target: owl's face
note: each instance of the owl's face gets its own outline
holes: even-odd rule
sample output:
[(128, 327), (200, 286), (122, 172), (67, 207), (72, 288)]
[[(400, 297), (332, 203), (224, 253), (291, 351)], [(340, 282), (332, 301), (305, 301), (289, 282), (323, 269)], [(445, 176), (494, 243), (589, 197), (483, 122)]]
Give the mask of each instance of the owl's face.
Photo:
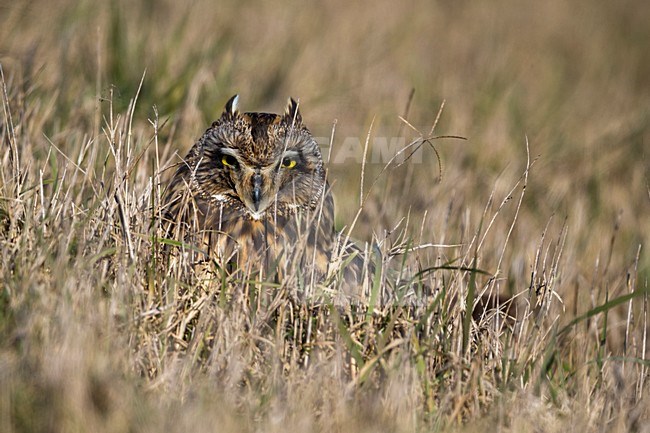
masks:
[(201, 139), (195, 155), (195, 164), (192, 175), (202, 193), (212, 201), (224, 203), (255, 220), (259, 220), (271, 211), (287, 214), (298, 209), (315, 209), (326, 188), (325, 174), (320, 149), (307, 128), (303, 125), (296, 101), (291, 99), (283, 115), (264, 113), (240, 113), (237, 109), (238, 95), (228, 101), (220, 119), (214, 122)]

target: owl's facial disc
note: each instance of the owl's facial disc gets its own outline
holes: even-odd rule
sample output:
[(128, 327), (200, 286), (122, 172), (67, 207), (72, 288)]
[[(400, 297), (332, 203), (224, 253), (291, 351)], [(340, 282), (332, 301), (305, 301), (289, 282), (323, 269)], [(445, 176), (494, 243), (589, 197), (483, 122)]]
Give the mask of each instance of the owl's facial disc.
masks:
[(260, 220), (264, 215), (267, 209), (277, 200), (280, 187), (283, 181), (289, 178), (289, 173), (298, 166), (299, 156), (298, 152), (291, 150), (284, 152), (278, 159), (265, 164), (257, 162), (246, 161), (235, 149), (221, 148), (221, 165), (224, 170), (228, 170), (234, 185), (236, 195), (245, 206), (248, 213), (254, 220)]

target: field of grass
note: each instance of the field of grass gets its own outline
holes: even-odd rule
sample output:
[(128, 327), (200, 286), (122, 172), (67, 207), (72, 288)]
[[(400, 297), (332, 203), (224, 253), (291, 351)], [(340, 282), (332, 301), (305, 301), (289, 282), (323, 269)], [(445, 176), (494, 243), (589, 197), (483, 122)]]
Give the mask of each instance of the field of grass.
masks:
[[(647, 1), (445, 2), (318, 2), (192, 1), (65, 1), (0, 2), (0, 431), (97, 432), (220, 431), (273, 432), (296, 431), (459, 431), (550, 432), (579, 431), (650, 432), (648, 285), (650, 271), (650, 5)], [(403, 282), (419, 271), (426, 288), (415, 285), (419, 303), (345, 312), (332, 306), (296, 302), (291, 282), (246, 281), (219, 271), (216, 263), (206, 272), (166, 259), (157, 221), (160, 197), (171, 170), (236, 92), (243, 110), (280, 112), (289, 96), (300, 99), (301, 114), (329, 157), (328, 174), (335, 196), (337, 225), (361, 241), (378, 243), (384, 258), (374, 290), (409, 286)], [(489, 310), (471, 319), (470, 310), (481, 294), (514, 297), (511, 321)], [(423, 144), (411, 160), (386, 166), (387, 144)]]

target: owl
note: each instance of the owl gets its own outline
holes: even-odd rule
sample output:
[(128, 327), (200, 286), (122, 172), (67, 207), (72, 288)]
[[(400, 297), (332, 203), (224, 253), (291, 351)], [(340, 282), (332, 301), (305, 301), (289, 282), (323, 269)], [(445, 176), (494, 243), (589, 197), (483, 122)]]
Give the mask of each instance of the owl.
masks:
[(341, 246), (342, 238), (334, 226), (334, 204), (319, 146), (304, 124), (296, 101), (290, 98), (283, 114), (252, 112), (240, 113), (237, 107), (239, 98), (236, 94), (226, 104), (220, 118), (213, 122), (179, 165), (168, 186), (163, 201), (166, 236), (198, 246), (209, 253), (222, 267), (279, 276), (291, 266), (309, 282), (320, 282), (333, 270), (332, 259), (349, 257), (346, 280), (359, 282), (367, 272), (363, 270), (361, 251), (350, 245)]

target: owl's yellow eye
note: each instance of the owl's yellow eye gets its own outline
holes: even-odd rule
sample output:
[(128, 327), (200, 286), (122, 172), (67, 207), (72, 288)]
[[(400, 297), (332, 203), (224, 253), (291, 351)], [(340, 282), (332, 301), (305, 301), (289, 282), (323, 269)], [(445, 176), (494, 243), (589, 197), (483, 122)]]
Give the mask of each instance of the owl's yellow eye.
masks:
[(286, 158), (283, 158), (281, 165), (284, 168), (288, 168), (288, 169), (292, 168), (296, 166), (297, 162), (296, 160), (288, 157), (284, 157)]
[(221, 161), (224, 166), (229, 166), (234, 167), (238, 166), (238, 162), (236, 158), (233, 156), (228, 154), (224, 154), (222, 157)]

